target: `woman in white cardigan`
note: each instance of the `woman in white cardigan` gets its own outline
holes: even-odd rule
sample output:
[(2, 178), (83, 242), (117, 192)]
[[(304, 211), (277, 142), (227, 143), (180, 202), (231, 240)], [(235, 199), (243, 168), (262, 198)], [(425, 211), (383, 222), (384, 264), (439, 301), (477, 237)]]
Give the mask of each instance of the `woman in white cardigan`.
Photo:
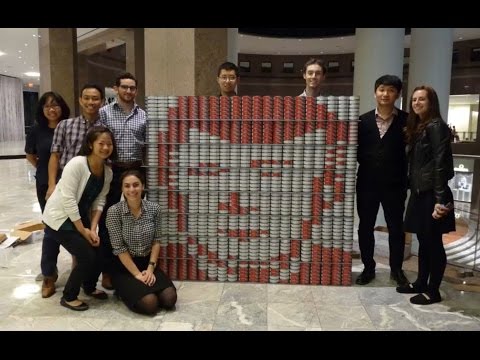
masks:
[(99, 299), (109, 298), (105, 292), (96, 289), (96, 284), (101, 270), (99, 245), (101, 240), (97, 234), (97, 225), (103, 209), (112, 178), (112, 170), (105, 163), (107, 159), (115, 159), (117, 154), (114, 137), (110, 130), (105, 127), (98, 126), (91, 129), (87, 134), (83, 145), (78, 156), (70, 160), (65, 167), (61, 177), (53, 193), (47, 202), (43, 216), (43, 221), (46, 225), (45, 232), (61, 245), (77, 259), (77, 264), (72, 270), (64, 289), (61, 305), (71, 310), (82, 311), (88, 309), (88, 305), (77, 298), (82, 284), (86, 294)]

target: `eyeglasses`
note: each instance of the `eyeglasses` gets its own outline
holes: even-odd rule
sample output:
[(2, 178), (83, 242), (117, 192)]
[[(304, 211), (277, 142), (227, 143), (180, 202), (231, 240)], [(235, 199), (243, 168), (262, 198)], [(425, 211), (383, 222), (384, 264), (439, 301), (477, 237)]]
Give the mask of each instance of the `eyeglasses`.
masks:
[(130, 91), (134, 92), (138, 89), (137, 88), (136, 86), (120, 85), (119, 87), (124, 90), (126, 90), (130, 89)]
[(60, 105), (55, 104), (51, 104), (49, 105), (45, 105), (44, 104), (43, 109), (47, 110), (50, 109), (59, 109), (60, 107)]
[(227, 77), (229, 76), (222, 76), (221, 75), (220, 80), (224, 82), (230, 81), (232, 82), (236, 80), (238, 78), (234, 76)]

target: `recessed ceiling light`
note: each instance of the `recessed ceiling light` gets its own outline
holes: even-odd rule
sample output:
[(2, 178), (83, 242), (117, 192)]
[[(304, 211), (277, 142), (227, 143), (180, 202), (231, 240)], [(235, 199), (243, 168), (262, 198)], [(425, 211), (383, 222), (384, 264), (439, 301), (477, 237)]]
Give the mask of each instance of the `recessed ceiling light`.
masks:
[(1, 51), (0, 52), (0, 56), (5, 55), (6, 55), (6, 53)]
[(460, 37), (457, 39), (462, 40), (463, 40), (463, 37)]
[(21, 51), (23, 50), (18, 50), (19, 53), (23, 52)]
[(39, 77), (40, 75), (40, 73), (38, 72), (28, 72), (24, 73), (26, 76), (33, 77)]
[(27, 43), (24, 44), (27, 48), (28, 44)]
[(37, 35), (35, 34), (33, 34), (33, 37), (37, 37)]

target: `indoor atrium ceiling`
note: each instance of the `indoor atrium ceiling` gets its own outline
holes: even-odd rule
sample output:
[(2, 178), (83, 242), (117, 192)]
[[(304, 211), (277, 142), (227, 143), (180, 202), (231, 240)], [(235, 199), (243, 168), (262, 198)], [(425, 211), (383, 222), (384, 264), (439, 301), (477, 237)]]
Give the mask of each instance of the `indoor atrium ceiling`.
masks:
[[(355, 52), (355, 28), (239, 28), (238, 48), (240, 53), (248, 54), (283, 55), (318, 55), (350, 53)], [(20, 78), (27, 87), (29, 83), (39, 85), (39, 77), (24, 75), (28, 72), (39, 72), (38, 47), (38, 28), (0, 28), (0, 74)], [(480, 38), (480, 28), (454, 28), (454, 41), (460, 41)], [(81, 41), (89, 37), (100, 34), (108, 28), (77, 28), (77, 40)], [(404, 45), (407, 49), (410, 45), (410, 35), (406, 35)]]

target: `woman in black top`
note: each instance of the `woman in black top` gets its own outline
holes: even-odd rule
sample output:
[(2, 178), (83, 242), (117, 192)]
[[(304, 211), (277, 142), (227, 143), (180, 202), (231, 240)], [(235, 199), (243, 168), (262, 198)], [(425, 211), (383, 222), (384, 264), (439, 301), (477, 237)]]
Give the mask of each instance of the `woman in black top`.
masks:
[[(27, 135), (25, 148), (26, 158), (36, 169), (36, 186), (37, 198), (43, 214), (46, 202), (46, 195), (48, 187), (48, 165), (50, 157), (50, 153), (54, 132), (56, 127), (60, 121), (69, 118), (70, 113), (70, 109), (61, 95), (55, 92), (50, 91), (44, 93), (39, 100), (36, 111), (36, 122)], [(42, 272), (36, 276), (36, 281), (42, 281), (43, 277)], [(56, 263), (48, 266), (47, 268), (56, 267)], [(49, 295), (47, 292), (42, 295)]]
[(50, 157), (50, 152), (55, 128), (61, 120), (67, 119), (70, 114), (70, 110), (62, 96), (55, 92), (50, 91), (43, 94), (39, 100), (36, 112), (36, 123), (32, 128), (27, 136), (26, 140), (25, 151), (27, 160), (36, 168), (36, 182), (37, 198), (43, 214), (46, 202), (46, 194), (48, 187), (48, 164)]
[(439, 290), (446, 266), (446, 255), (442, 240), (442, 234), (455, 230), (455, 221), (453, 207), (453, 196), (447, 182), (454, 175), (452, 154), (449, 129), (446, 123), (441, 119), (438, 97), (434, 89), (428, 86), (420, 86), (415, 88), (411, 97), (409, 115), (407, 121), (406, 135), (407, 143), (407, 154), (409, 162), (409, 182), (411, 193), (405, 219), (405, 227), (408, 232), (416, 233), (419, 242), (418, 265), (418, 279), (413, 283), (397, 287), (397, 291), (401, 293), (419, 293), (410, 299), (412, 304), (426, 305), (442, 301)]

